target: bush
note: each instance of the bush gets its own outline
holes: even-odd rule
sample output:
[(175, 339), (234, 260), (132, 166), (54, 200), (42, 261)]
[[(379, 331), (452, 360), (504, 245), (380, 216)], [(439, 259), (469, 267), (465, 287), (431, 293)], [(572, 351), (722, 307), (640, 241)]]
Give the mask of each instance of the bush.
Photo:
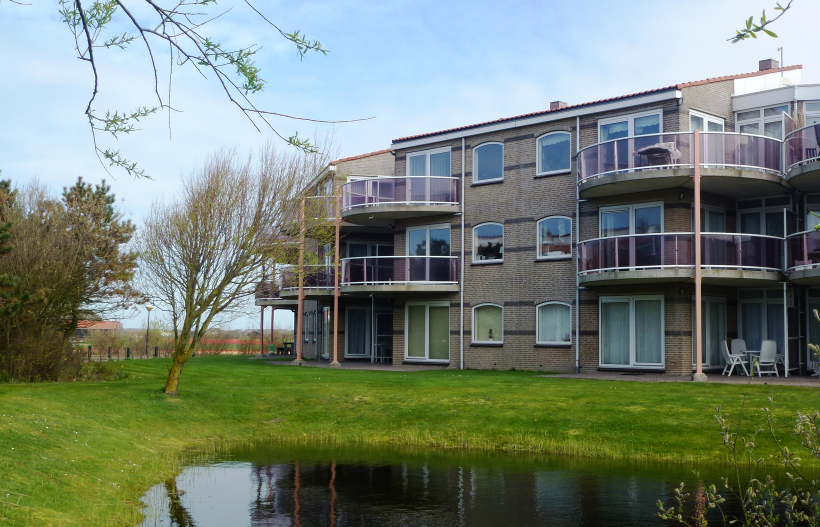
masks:
[(3, 378), (13, 381), (27, 382), (56, 381), (60, 379), (66, 369), (71, 370), (80, 359), (71, 342), (65, 339), (63, 334), (52, 329), (48, 328), (38, 333), (32, 332), (25, 332), (15, 338), (10, 339), (4, 353), (0, 355), (0, 371), (4, 372)]

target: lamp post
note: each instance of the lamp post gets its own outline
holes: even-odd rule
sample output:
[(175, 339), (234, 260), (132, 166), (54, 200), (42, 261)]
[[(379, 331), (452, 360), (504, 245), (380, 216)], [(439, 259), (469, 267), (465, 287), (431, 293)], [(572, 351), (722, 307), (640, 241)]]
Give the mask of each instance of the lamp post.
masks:
[(147, 303), (146, 307), (148, 314), (147, 326), (146, 335), (146, 341), (145, 348), (146, 358), (148, 358), (149, 342), (150, 320), (150, 313), (153, 308), (154, 307)]

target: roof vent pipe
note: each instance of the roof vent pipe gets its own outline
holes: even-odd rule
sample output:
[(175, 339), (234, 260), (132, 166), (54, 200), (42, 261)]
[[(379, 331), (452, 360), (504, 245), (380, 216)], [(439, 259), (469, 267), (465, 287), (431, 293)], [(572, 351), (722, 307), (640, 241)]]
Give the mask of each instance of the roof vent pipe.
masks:
[(555, 101), (550, 103), (550, 110), (553, 110), (565, 108), (568, 106), (566, 102), (560, 101)]

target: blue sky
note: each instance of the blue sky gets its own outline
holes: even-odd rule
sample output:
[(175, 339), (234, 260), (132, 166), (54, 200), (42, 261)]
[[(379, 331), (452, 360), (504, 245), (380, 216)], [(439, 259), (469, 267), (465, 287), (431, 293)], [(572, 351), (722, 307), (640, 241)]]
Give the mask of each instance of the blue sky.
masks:
[[(820, 1), (794, 0), (793, 8), (772, 29), (781, 36), (732, 45), (725, 41), (747, 16), (765, 9), (771, 19), (774, 0), (663, 0), (542, 2), (349, 1), (255, 2), (255, 6), (284, 30), (299, 30), (331, 50), (327, 57), (312, 53), (300, 62), (292, 47), (242, 1), (221, 0), (214, 10), (232, 10), (203, 31), (228, 46), (262, 45), (256, 61), (269, 85), (252, 99), (260, 108), (321, 119), (375, 118), (368, 121), (333, 127), (341, 157), (387, 148), (393, 138), (545, 109), (553, 99), (577, 103), (688, 81), (756, 70), (759, 58), (778, 58), (777, 46), (784, 46), (786, 64), (804, 64), (803, 83), (820, 83), (820, 58), (812, 34), (820, 13)], [(31, 6), (20, 6), (4, 1), (0, 6), (0, 164), (3, 177), (22, 183), (38, 178), (56, 192), (80, 175), (90, 182), (108, 179), (128, 215), (137, 223), (152, 200), (168, 198), (178, 186), (179, 178), (219, 147), (232, 146), (250, 154), (273, 135), (268, 131), (257, 132), (214, 85), (189, 69), (176, 68), (172, 103), (181, 112), (173, 114), (170, 139), (167, 114), (150, 117), (141, 131), (118, 141), (102, 140), (140, 163), (154, 180), (135, 180), (116, 170), (109, 176), (96, 159), (83, 113), (94, 82), (87, 64), (76, 59), (71, 33), (59, 20), (55, 1), (31, 0)], [(154, 105), (153, 74), (143, 47), (136, 41), (128, 51), (107, 51), (100, 56), (101, 92), (95, 107), (102, 112)], [(315, 126), (281, 119), (273, 121), (283, 135), (312, 136)], [(128, 29), (120, 18), (112, 26), (112, 31)], [(233, 326), (242, 328), (254, 322), (240, 319)], [(136, 318), (125, 325), (140, 325)]]

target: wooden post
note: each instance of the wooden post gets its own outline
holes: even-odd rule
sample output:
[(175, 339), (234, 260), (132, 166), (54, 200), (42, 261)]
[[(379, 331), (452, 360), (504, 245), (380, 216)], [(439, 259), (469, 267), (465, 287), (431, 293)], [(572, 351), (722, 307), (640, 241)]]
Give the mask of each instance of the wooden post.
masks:
[(293, 363), (300, 366), (302, 363), (303, 340), (301, 336), (303, 330), (304, 316), (304, 256), (306, 228), (305, 223), (305, 199), (302, 197), (300, 213), (299, 253), (298, 272), (299, 280), (297, 314), (297, 324), (295, 330), (296, 353), (297, 355)]
[[(270, 324), (270, 345), (269, 352), (275, 352), (274, 331), (275, 313), (276, 307), (272, 305), (271, 307)], [(273, 271), (271, 277), (271, 294), (273, 294), (273, 288), (275, 287), (276, 275), (276, 264), (274, 261), (273, 266)]]
[(694, 218), (695, 268), (694, 274), (695, 290), (695, 313), (694, 330), (696, 361), (696, 371), (692, 379), (697, 382), (704, 382), (708, 379), (702, 370), (702, 279), (701, 256), (701, 221), (700, 156), (700, 132), (695, 130), (693, 136), (693, 146), (692, 151), (694, 170)]
[(264, 314), (265, 306), (260, 306), (260, 355), (264, 355)]
[(334, 188), (336, 196), (335, 213), (335, 249), (334, 265), (335, 269), (334, 290), (333, 331), (333, 360), (330, 365), (332, 367), (341, 367), (338, 358), (338, 316), (340, 289), (339, 287), (340, 281), (340, 275), (342, 270), (340, 259), (340, 236), (341, 214), (341, 194), (339, 186), (334, 177)]

